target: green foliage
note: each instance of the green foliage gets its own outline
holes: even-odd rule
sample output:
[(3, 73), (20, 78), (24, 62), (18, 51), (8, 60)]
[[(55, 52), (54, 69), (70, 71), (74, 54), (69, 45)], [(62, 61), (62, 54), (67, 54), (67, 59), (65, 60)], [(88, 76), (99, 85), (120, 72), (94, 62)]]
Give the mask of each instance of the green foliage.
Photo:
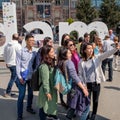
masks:
[(74, 44), (78, 43), (78, 32), (76, 31), (71, 31), (70, 34), (70, 38), (76, 43)]
[(103, 0), (103, 4), (102, 2), (99, 13), (100, 17), (105, 24), (107, 24), (108, 28), (115, 28), (117, 24), (118, 22), (119, 24), (120, 18), (120, 7), (118, 4), (117, 6), (116, 0)]
[(98, 11), (94, 8), (96, 7), (92, 7), (91, 4), (91, 0), (79, 0), (79, 1), (76, 7), (76, 12), (77, 10), (76, 16), (78, 19), (79, 20), (88, 24), (88, 23), (92, 22), (95, 18), (98, 18)]
[(69, 19), (68, 17), (67, 22), (70, 24), (74, 22), (74, 19), (70, 18)]

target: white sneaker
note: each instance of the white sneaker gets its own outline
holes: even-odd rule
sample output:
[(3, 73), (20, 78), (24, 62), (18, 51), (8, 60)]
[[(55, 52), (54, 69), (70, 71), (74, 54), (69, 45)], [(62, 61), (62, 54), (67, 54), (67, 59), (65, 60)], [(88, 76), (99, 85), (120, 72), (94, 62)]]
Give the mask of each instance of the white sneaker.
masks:
[(114, 71), (119, 70), (117, 68), (113, 68), (113, 70), (116, 70)]

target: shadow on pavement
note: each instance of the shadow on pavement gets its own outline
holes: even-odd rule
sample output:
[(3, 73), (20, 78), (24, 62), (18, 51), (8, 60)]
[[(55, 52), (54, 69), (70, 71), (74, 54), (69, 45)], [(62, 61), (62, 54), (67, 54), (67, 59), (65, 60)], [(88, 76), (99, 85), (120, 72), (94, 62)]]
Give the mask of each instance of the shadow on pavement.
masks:
[(99, 115), (97, 115), (96, 118), (96, 120), (111, 120), (109, 119)]
[(120, 91), (120, 88), (119, 87), (111, 86), (106, 86), (103, 88), (110, 89), (111, 89)]
[[(58, 116), (60, 119), (61, 120), (68, 120), (65, 118), (67, 110), (64, 108), (59, 104), (58, 105)], [(111, 120), (105, 117), (100, 115), (96, 115), (96, 120)], [(79, 120), (75, 118), (74, 118), (73, 120)], [(90, 113), (91, 115), (91, 112)]]

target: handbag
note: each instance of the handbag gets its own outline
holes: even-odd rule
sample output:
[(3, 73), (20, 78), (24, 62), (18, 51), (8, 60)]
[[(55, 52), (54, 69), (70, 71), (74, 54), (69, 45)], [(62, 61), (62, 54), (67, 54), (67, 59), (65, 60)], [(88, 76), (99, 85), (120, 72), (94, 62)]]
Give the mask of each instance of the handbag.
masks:
[(54, 76), (54, 82), (55, 80), (54, 88), (59, 92), (64, 95), (68, 93), (68, 91), (69, 93), (72, 87), (72, 86), (71, 83), (72, 85), (72, 80), (68, 80), (67, 73), (67, 72), (65, 69), (66, 75), (66, 79), (59, 68), (57, 68)]

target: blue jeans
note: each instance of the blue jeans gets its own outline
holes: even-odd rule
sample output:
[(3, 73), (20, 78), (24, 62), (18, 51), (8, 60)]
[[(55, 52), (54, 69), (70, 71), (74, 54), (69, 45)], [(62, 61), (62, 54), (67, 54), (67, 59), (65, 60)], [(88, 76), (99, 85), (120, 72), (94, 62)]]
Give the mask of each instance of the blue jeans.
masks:
[(80, 120), (86, 120), (90, 110), (90, 106), (88, 105), (86, 109), (82, 114), (80, 117)]
[(112, 69), (113, 58), (105, 58), (107, 59), (103, 60), (102, 64), (102, 68), (104, 75), (105, 73), (106, 66), (108, 63), (108, 78), (111, 82), (113, 79), (113, 67)]
[(18, 117), (22, 117), (23, 111), (23, 101), (25, 96), (26, 88), (26, 84), (28, 87), (28, 91), (27, 104), (27, 108), (32, 108), (33, 92), (33, 91), (31, 87), (30, 86), (30, 81), (28, 81), (24, 84), (21, 84), (19, 80), (18, 79), (18, 84), (19, 94), (17, 104), (17, 109)]
[(16, 66), (10, 66), (12, 67), (8, 67), (11, 73), (11, 77), (8, 84), (6, 91), (7, 95), (8, 94), (10, 93), (14, 82), (16, 83), (16, 86), (17, 86), (17, 82), (16, 82), (17, 78), (16, 70)]

